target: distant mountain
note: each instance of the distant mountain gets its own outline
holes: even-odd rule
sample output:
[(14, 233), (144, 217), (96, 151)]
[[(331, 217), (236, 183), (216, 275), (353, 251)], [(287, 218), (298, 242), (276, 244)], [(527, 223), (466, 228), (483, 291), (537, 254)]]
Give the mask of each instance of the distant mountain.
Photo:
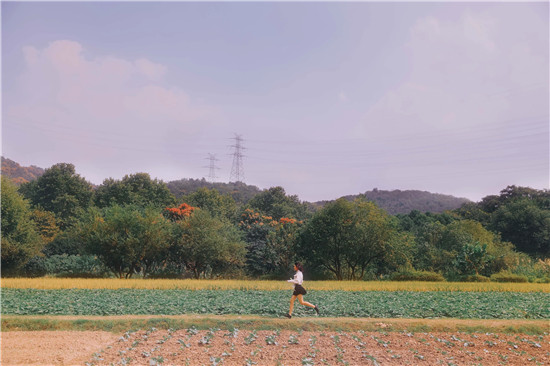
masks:
[(237, 203), (246, 203), (257, 194), (261, 192), (261, 191), (258, 187), (239, 182), (224, 183), (218, 182), (210, 183), (203, 178), (201, 179), (184, 179), (168, 182), (167, 185), (172, 194), (178, 199), (184, 195), (190, 194), (203, 187), (210, 189), (215, 188), (222, 194), (228, 194), (232, 196)]
[[(390, 191), (374, 189), (361, 195), (350, 195), (342, 197), (348, 200), (353, 200), (361, 196), (372, 201), (392, 215), (397, 214), (406, 214), (413, 210), (437, 213), (458, 208), (471, 201), (465, 198), (458, 198), (453, 196), (414, 190), (394, 190)], [(230, 194), (236, 202), (245, 204), (262, 190), (255, 186), (239, 182), (224, 183), (218, 182), (211, 183), (204, 179), (184, 179), (172, 181), (166, 183), (170, 191), (178, 198), (194, 192), (200, 188), (205, 187), (210, 189), (215, 188), (222, 194)], [(1, 166), (2, 175), (8, 176), (17, 184), (31, 181), (44, 174), (44, 169), (34, 166), (24, 167), (9, 159), (2, 157)], [(314, 210), (318, 209), (330, 201), (319, 201), (313, 203), (303, 202)]]
[(31, 181), (39, 177), (44, 174), (44, 169), (32, 165), (29, 167), (24, 167), (20, 165), (16, 162), (6, 158), (2, 156), (1, 161), (1, 173), (11, 179), (17, 185)]
[[(371, 201), (375, 202), (379, 207), (384, 209), (389, 213), (393, 215), (398, 214), (407, 214), (413, 210), (417, 210), (421, 212), (427, 212), (438, 213), (459, 208), (465, 203), (472, 202), (468, 199), (455, 197), (451, 195), (446, 195), (415, 190), (395, 190), (389, 191), (376, 189), (368, 191), (361, 195), (350, 195), (342, 197), (350, 201), (362, 196)], [(330, 201), (320, 201), (313, 204), (318, 207)]]

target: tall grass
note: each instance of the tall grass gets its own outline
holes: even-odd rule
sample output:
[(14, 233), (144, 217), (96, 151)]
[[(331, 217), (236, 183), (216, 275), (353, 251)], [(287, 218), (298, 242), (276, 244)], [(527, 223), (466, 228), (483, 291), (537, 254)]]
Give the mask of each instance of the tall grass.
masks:
[[(76, 288), (81, 289), (160, 289), (164, 290), (171, 289), (200, 290), (229, 290), (233, 289), (270, 291), (277, 290), (290, 290), (292, 285), (284, 281), (231, 280), (197, 280), (187, 279), (183, 280), (171, 279), (86, 279), (64, 278), (5, 278), (0, 281), (1, 288), (66, 289)], [(539, 292), (550, 293), (550, 288), (549, 284), (525, 283), (496, 283), (492, 282), (480, 283), (440, 282), (426, 282), (422, 281), (412, 282), (368, 281), (306, 281), (304, 285), (308, 290), (331, 291), (339, 290), (346, 291), (415, 291), (419, 292), (432, 291), (486, 292)]]

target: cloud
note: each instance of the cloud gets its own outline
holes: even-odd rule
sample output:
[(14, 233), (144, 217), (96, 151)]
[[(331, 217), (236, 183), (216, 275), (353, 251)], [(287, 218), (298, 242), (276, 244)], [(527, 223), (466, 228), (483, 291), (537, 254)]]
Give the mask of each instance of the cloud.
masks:
[[(499, 22), (491, 15), (466, 13), (455, 20), (443, 20), (433, 17), (420, 18), (410, 30), (407, 46), (410, 73), (402, 83), (385, 94), (370, 107), (357, 131), (367, 137), (373, 137), (373, 127), (377, 127), (380, 134), (391, 135), (398, 131), (405, 135), (413, 133), (419, 134), (468, 128), (474, 129), (485, 125), (502, 123), (516, 117), (525, 118), (547, 110), (548, 92), (543, 92), (548, 80), (548, 46), (540, 48), (535, 44), (524, 42), (517, 29), (505, 29), (509, 23)], [(531, 26), (528, 21), (520, 33), (537, 35), (536, 24)]]
[(342, 91), (340, 91), (338, 95), (338, 98), (341, 103), (344, 103), (348, 101), (348, 97), (346, 93)]
[[(92, 55), (78, 42), (67, 40), (58, 40), (41, 49), (30, 46), (22, 48), (25, 70), (18, 78), (16, 87), (7, 93), (5, 107), (6, 116), (3, 123), (8, 135), (22, 132), (28, 146), (16, 148), (39, 151), (50, 149), (49, 162), (41, 160), (32, 163), (39, 164), (50, 164), (68, 159), (67, 151), (71, 152), (71, 159), (77, 160), (88, 159), (91, 154), (109, 159), (116, 155), (122, 160), (128, 158), (137, 166), (145, 160), (139, 156), (149, 156), (153, 161), (155, 152), (166, 154), (184, 136), (188, 138), (210, 127), (208, 121), (213, 119), (214, 108), (194, 102), (187, 92), (165, 80), (169, 71), (166, 66), (145, 58), (133, 60), (111, 55)], [(148, 169), (147, 164), (142, 164), (140, 170)], [(104, 178), (112, 173), (102, 172)], [(134, 154), (133, 158), (122, 156)], [(159, 151), (158, 146), (167, 146)]]

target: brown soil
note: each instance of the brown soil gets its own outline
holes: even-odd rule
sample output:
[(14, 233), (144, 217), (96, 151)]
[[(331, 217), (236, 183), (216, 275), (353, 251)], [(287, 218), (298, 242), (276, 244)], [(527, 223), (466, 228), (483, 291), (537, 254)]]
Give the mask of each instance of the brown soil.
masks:
[(22, 332), (1, 332), (1, 364), (5, 366), (10, 365), (82, 365), (89, 359), (92, 354), (100, 349), (106, 344), (112, 344), (120, 337), (112, 333), (101, 331), (85, 331), (81, 332), (75, 331), (26, 331)]
[(355, 331), (351, 332), (293, 331), (252, 331), (243, 329), (233, 333), (226, 330), (159, 330), (153, 329), (115, 335), (104, 332), (2, 332), (2, 365), (26, 364), (31, 365), (67, 365), (88, 363), (98, 365), (120, 364), (141, 365), (244, 365), (248, 364), (265, 365), (344, 365), (438, 365), (495, 365), (550, 364), (550, 335), (539, 336), (515, 334), (445, 332), (418, 333), (377, 331), (373, 332)]

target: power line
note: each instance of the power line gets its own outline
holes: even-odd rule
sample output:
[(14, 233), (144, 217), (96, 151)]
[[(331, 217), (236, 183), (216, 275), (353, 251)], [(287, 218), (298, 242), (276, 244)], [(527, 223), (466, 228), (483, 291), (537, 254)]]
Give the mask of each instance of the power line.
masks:
[(246, 149), (242, 144), (243, 140), (241, 135), (235, 134), (234, 141), (235, 139), (235, 144), (230, 146), (234, 148), (233, 157), (233, 161), (230, 176), (230, 181), (237, 182), (244, 182), (244, 171), (243, 160), (244, 154), (243, 156), (242, 150)]

